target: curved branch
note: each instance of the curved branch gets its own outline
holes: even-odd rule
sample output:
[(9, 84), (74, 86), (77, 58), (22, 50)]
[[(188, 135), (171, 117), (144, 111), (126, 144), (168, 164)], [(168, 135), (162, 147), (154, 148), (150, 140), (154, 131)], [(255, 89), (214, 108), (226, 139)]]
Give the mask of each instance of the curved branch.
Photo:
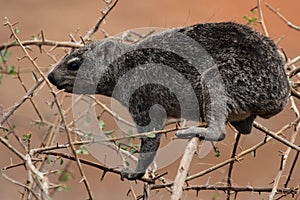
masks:
[(82, 44), (76, 43), (74, 42), (58, 41), (43, 39), (45, 40), (39, 39), (41, 40), (26, 40), (21, 42), (21, 44), (17, 42), (13, 41), (9, 43), (5, 43), (0, 45), (0, 50), (7, 49), (12, 47), (23, 46), (39, 46), (37, 47), (46, 46), (62, 47), (77, 48), (81, 47), (84, 45)]

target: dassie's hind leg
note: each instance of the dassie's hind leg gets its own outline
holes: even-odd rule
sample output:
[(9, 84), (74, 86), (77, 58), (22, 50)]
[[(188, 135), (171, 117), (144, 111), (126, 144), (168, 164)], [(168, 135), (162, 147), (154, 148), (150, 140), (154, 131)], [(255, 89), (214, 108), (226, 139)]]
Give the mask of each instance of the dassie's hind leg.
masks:
[(228, 113), (227, 102), (228, 96), (226, 92), (225, 86), (223, 82), (217, 67), (209, 69), (202, 74), (201, 86), (202, 88), (202, 102), (199, 101), (200, 109), (203, 109), (203, 117), (204, 121), (209, 125), (205, 128), (201, 127), (191, 127), (187, 129), (178, 131), (176, 134), (177, 137), (185, 139), (186, 138), (198, 137), (201, 139), (209, 141), (218, 141), (223, 140), (226, 134), (225, 125), (227, 119)]
[(251, 115), (251, 116), (245, 119), (240, 121), (236, 121), (230, 122), (236, 129), (239, 133), (245, 134), (249, 134), (250, 133), (252, 129), (253, 121), (254, 121), (256, 117), (255, 115)]

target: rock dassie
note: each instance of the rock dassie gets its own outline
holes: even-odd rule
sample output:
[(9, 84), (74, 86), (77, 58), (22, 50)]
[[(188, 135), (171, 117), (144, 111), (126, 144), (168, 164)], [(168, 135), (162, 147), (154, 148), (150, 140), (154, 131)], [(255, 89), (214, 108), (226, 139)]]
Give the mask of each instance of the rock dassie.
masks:
[[(286, 104), (290, 90), (289, 84), (284, 69), (284, 63), (273, 41), (247, 26), (231, 22), (198, 24), (187, 27), (171, 29), (149, 36), (134, 43), (129, 43), (117, 38), (110, 38), (99, 41), (93, 41), (81, 48), (72, 50), (48, 75), (49, 80), (58, 88), (70, 93), (99, 94), (112, 97), (128, 108), (139, 132), (146, 132), (163, 128), (166, 118), (184, 118), (190, 120), (202, 121), (208, 123), (207, 127), (193, 127), (177, 132), (177, 138), (190, 138), (196, 136), (206, 140), (217, 141), (222, 140), (225, 136), (225, 125), (228, 121), (240, 132), (244, 134), (250, 133), (254, 119), (258, 116), (268, 118), (280, 112)], [(135, 169), (123, 168), (122, 176), (132, 180), (143, 176), (146, 169), (153, 160), (160, 143), (160, 136), (153, 137), (141, 137), (141, 145), (138, 163)]]

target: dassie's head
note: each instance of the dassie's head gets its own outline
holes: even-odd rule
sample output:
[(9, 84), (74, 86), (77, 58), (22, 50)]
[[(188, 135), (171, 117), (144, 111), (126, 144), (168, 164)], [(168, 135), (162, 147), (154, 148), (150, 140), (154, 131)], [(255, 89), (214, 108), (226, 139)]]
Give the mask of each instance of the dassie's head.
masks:
[(49, 73), (48, 77), (49, 81), (59, 89), (63, 89), (67, 92), (71, 93), (84, 94), (99, 94), (110, 95), (111, 91), (111, 87), (113, 87), (115, 80), (114, 74), (112, 73), (114, 70), (111, 65), (115, 60), (121, 54), (124, 44), (113, 38), (110, 38), (99, 41), (93, 41), (81, 48), (72, 50), (69, 54), (65, 56), (59, 64)]

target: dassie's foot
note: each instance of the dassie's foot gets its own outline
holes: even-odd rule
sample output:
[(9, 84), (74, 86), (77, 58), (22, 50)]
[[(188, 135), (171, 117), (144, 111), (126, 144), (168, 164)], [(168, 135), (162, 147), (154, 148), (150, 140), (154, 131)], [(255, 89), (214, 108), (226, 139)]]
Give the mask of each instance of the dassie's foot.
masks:
[(176, 134), (175, 134), (177, 138), (182, 139), (190, 139), (194, 137), (198, 137), (202, 140), (211, 141), (219, 141), (224, 139), (225, 137), (225, 133), (219, 133), (215, 131), (211, 131), (211, 129), (199, 127), (194, 127), (194, 126), (187, 129), (178, 131), (177, 132)]
[(140, 172), (135, 170), (137, 169), (122, 168), (121, 171), (121, 177), (124, 178), (128, 179), (129, 180), (135, 180), (143, 177), (145, 173), (146, 172)]

